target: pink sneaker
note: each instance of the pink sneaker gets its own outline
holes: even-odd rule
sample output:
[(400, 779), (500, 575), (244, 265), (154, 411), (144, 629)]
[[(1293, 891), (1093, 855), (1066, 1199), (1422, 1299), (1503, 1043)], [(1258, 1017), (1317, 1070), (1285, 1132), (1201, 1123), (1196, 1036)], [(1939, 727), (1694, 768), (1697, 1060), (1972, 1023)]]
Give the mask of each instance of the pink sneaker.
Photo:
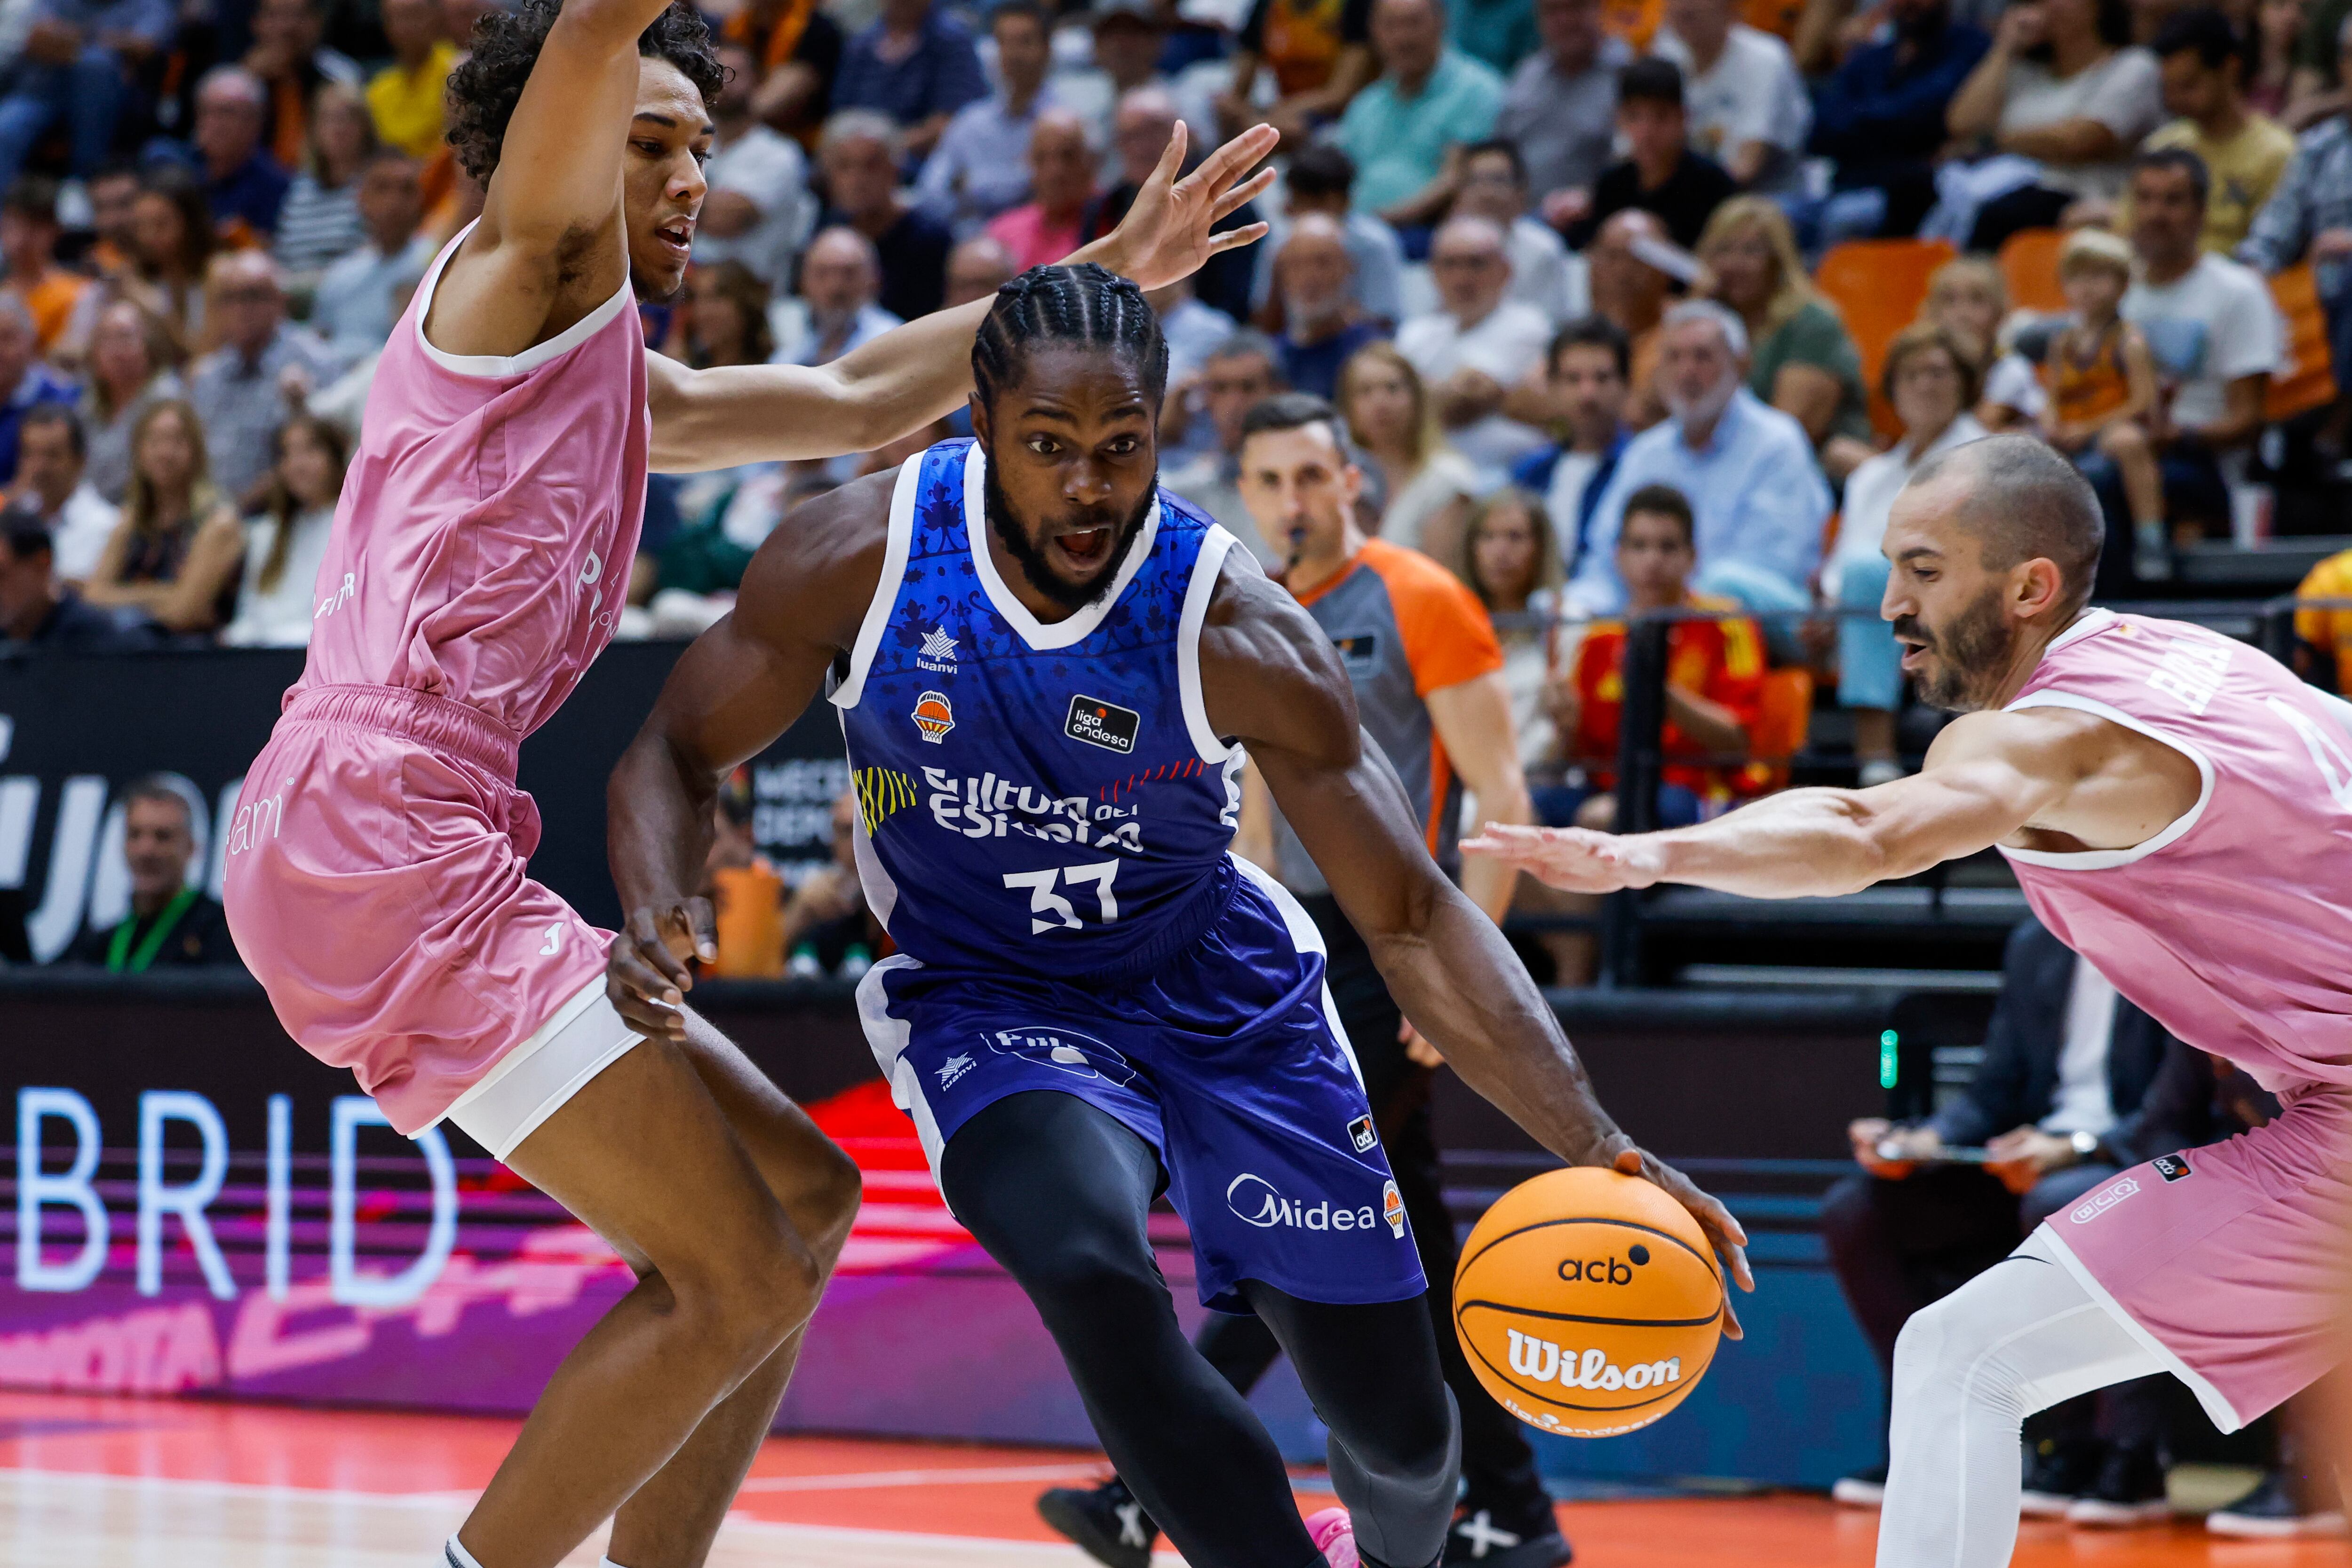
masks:
[(1318, 1511), (1306, 1519), (1305, 1523), (1310, 1537), (1323, 1554), (1328, 1568), (1360, 1568), (1360, 1562), (1349, 1514), (1346, 1509), (1336, 1507)]

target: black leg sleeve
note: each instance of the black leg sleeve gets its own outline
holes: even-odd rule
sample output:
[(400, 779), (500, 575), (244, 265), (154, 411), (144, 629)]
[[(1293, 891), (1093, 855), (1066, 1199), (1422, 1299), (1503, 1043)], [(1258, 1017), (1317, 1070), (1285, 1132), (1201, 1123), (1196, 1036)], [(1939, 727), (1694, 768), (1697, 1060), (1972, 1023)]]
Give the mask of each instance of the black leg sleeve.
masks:
[[(1071, 1094), (1035, 1091), (1007, 1097), (983, 1109), (955, 1134), (940, 1162), (942, 1188), (952, 1212), (1026, 1291), (1061, 1352), (1099, 1437), (1123, 1479), (1194, 1568), (1317, 1568), (1321, 1560), (1299, 1519), (1283, 1462), (1268, 1434), (1237, 1393), (1184, 1339), (1146, 1233), (1146, 1217), (1159, 1185), (1160, 1166), (1152, 1147), (1115, 1119)], [(1388, 1374), (1374, 1363), (1364, 1375), (1377, 1383)]]

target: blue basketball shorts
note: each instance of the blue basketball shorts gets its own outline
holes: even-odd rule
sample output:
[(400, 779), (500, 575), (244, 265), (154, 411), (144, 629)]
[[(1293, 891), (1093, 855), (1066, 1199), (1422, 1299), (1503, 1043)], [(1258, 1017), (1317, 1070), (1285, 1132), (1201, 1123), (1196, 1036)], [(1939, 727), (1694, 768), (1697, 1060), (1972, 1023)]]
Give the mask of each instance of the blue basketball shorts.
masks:
[(1087, 988), (1023, 971), (944, 970), (899, 954), (873, 967), (857, 988), (862, 1023), (898, 1104), (912, 1117), (936, 1180), (943, 1150), (972, 1115), (1003, 1096), (1043, 1090), (1072, 1094), (1102, 1110), (1153, 1145), (1168, 1178), (1168, 1196), (1191, 1229), (1202, 1304), (1226, 1312), (1248, 1312), (1238, 1282), (1253, 1278), (1305, 1301), (1347, 1304), (1411, 1300), (1426, 1290), (1411, 1231), (1346, 1036), (1326, 989), (1321, 936), (1295, 898), (1260, 871), (1236, 860), (1243, 876), (1224, 914), (1195, 944), (1139, 980), (1115, 988)]

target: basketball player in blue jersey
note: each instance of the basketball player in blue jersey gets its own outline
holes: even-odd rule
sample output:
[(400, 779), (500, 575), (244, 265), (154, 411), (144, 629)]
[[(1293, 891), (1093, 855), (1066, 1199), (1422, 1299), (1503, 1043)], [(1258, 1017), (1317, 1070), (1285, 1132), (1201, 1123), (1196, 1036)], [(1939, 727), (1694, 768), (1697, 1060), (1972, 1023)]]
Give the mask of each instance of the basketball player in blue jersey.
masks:
[[(1083, 265), (1033, 269), (1003, 288), (974, 344), (973, 442), (950, 442), (797, 508), (762, 544), (732, 612), (686, 653), (610, 786), (610, 854), (629, 921), (610, 952), (610, 992), (623, 1015), (650, 1030), (672, 1027), (713, 922), (698, 885), (719, 779), (772, 742), (830, 684), (861, 809), (856, 852), (869, 903), (900, 949), (862, 981), (858, 1005), (882, 1069), (915, 1125), (950, 1209), (1034, 1301), (1122, 1477), (1194, 1568), (1423, 1568), (1439, 1558), (1454, 1507), (1458, 1439), (1404, 1210), (1328, 992), (1317, 928), (1281, 884), (1229, 854), (1244, 747), (1408, 1015), (1464, 1077), (1564, 1160), (1643, 1175), (1687, 1206), (1749, 1288), (1742, 1231), (1722, 1206), (1634, 1145), (1603, 1113), (1552, 1014), (1493, 925), (1435, 867), (1395, 777), (1360, 734), (1348, 677), (1318, 624), (1210, 519), (1157, 486), (1156, 432), (1167, 359), (1157, 319), (1133, 283)], [(1191, 1227), (1202, 1301), (1269, 1324), (1327, 1425), (1338, 1509), (1301, 1522), (1278, 1452), (1244, 1402), (1186, 1343), (1146, 1235), (1147, 1209), (1163, 1188)]]

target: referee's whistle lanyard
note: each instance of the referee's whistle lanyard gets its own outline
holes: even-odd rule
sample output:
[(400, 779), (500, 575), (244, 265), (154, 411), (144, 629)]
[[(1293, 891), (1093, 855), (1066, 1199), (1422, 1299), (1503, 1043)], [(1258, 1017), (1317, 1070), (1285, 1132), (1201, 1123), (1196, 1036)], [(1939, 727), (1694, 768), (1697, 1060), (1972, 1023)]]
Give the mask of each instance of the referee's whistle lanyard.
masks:
[(131, 941), (137, 918), (135, 912), (121, 920), (112, 934), (105, 966), (110, 973), (142, 973), (147, 970), (174, 927), (199, 895), (196, 887), (185, 886), (161, 910), (148, 934), (133, 950)]

